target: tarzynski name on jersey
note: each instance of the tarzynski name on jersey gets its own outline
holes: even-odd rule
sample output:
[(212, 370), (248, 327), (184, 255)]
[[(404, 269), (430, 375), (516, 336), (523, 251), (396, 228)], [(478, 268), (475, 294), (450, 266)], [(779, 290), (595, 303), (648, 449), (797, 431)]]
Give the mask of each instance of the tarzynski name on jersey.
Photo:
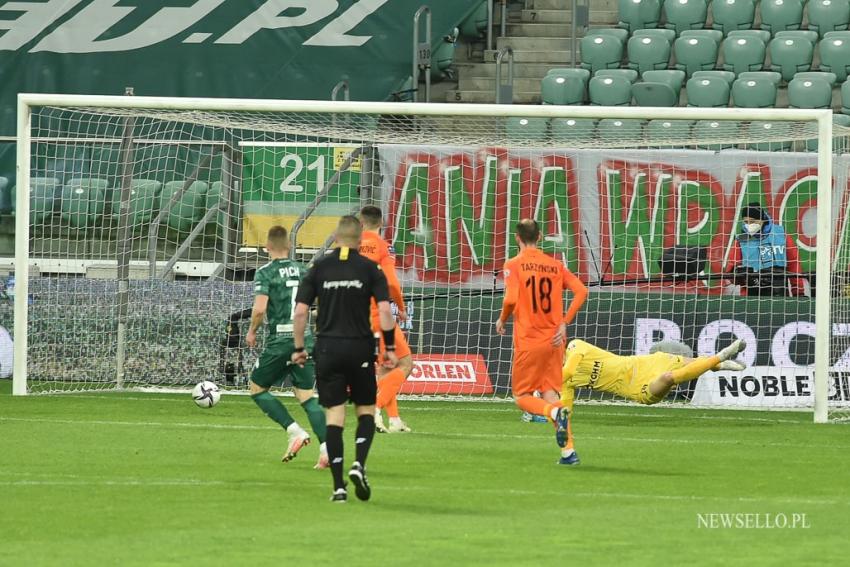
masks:
[(364, 284), (359, 280), (337, 280), (335, 281), (326, 281), (322, 284), (324, 289), (350, 288), (354, 288), (361, 289)]
[(560, 266), (542, 264), (531, 262), (525, 262), (521, 264), (522, 271), (532, 271), (542, 273), (560, 274)]

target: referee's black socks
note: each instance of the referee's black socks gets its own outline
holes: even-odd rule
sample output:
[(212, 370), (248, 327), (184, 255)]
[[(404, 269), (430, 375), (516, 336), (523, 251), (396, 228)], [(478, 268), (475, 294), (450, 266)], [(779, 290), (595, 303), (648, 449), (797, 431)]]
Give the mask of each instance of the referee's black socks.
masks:
[(327, 425), (326, 442), (327, 451), (334, 484), (334, 490), (340, 489), (345, 487), (343, 472), (343, 428), (335, 425)]
[(365, 470), (366, 461), (375, 433), (375, 421), (374, 414), (371, 415), (367, 414), (358, 416), (358, 424), (356, 432), (355, 446), (356, 452), (356, 459)]

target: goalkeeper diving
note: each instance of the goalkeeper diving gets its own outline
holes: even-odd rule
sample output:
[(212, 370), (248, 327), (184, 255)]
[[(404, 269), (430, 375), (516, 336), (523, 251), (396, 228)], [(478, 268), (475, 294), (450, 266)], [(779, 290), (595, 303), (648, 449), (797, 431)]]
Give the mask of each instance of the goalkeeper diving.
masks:
[[(617, 395), (642, 404), (651, 405), (662, 401), (674, 386), (694, 380), (706, 372), (714, 370), (728, 370), (739, 371), (745, 369), (746, 365), (733, 359), (746, 345), (740, 338), (713, 356), (693, 358), (672, 352), (679, 350), (676, 346), (686, 349), (685, 345), (669, 344), (666, 349), (663, 344), (658, 344), (662, 349), (652, 354), (631, 356), (619, 356), (582, 340), (574, 339), (567, 346), (562, 375), (563, 380), (561, 400), (572, 416), (576, 388), (588, 388)], [(572, 433), (561, 453), (561, 464), (578, 464), (579, 460), (574, 447)]]

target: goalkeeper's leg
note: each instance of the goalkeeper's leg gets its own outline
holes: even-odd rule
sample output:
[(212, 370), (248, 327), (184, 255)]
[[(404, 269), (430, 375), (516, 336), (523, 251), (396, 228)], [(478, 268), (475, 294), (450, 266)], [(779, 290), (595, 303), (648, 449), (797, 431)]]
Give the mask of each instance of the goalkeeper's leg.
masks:
[[(656, 403), (665, 397), (668, 392), (676, 385), (696, 379), (707, 371), (716, 369), (726, 362), (732, 362), (731, 360), (736, 354), (744, 349), (745, 343), (739, 338), (729, 346), (723, 349), (716, 355), (709, 357), (700, 357), (693, 359), (685, 359), (689, 361), (679, 368), (664, 373), (650, 383), (647, 389), (648, 396), (642, 396), (641, 403)], [(735, 363), (742, 367), (740, 363)]]

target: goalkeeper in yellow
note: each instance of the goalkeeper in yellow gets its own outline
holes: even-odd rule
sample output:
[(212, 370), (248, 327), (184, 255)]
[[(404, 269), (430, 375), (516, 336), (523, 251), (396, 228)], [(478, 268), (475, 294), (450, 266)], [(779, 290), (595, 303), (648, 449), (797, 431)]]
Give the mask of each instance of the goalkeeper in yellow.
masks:
[[(691, 381), (710, 370), (742, 370), (747, 366), (732, 359), (744, 349), (744, 343), (740, 338), (713, 356), (693, 358), (661, 351), (646, 355), (619, 356), (581, 340), (575, 339), (568, 344), (562, 374), (563, 379), (561, 400), (572, 416), (576, 388), (587, 388), (610, 393), (647, 405), (660, 402), (675, 385)], [(559, 464), (574, 465), (579, 463), (570, 426), (567, 444), (562, 450)]]

